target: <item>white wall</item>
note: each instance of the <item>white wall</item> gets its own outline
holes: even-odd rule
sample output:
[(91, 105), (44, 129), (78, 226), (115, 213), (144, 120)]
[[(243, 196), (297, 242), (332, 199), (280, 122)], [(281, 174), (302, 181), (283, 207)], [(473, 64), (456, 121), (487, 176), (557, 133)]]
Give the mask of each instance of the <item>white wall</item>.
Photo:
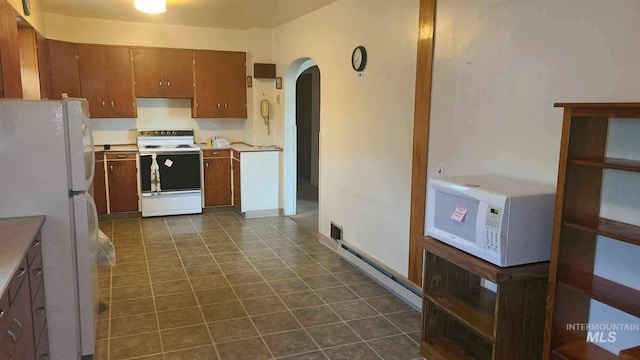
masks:
[[(276, 103), (274, 98), (275, 80), (271, 79), (259, 79), (253, 78), (252, 82), (253, 86), (248, 89), (247, 106), (247, 120), (244, 127), (245, 133), (245, 141), (250, 144), (255, 145), (273, 145), (273, 128), (270, 135), (261, 115), (261, 100), (268, 100), (271, 104), (271, 109), (275, 110), (274, 104)], [(273, 63), (273, 33), (271, 29), (252, 28), (247, 31), (247, 74), (253, 76), (253, 63)]]
[(45, 14), (41, 5), (38, 0), (30, 0), (30, 7), (31, 13), (29, 16), (25, 16), (23, 9), (23, 4), (22, 0), (6, 0), (18, 13), (21, 16), (37, 31), (41, 34), (44, 35), (46, 31), (45, 24)]
[[(342, 0), (274, 29), (274, 52), (279, 77), (283, 76), (291, 63), (296, 59), (308, 57), (317, 62), (321, 73), (320, 184), (319, 232), (328, 236), (331, 220), (342, 226), (344, 239), (401, 274), (407, 275), (410, 201), (412, 138), (419, 0), (406, 0), (393, 2), (382, 0)], [(369, 59), (363, 78), (357, 77), (350, 64), (351, 51), (360, 44), (367, 48)], [(280, 145), (284, 144), (283, 107), (283, 103), (276, 105), (274, 120), (275, 142)], [(275, 97), (296, 89), (287, 87), (285, 81), (285, 89), (275, 91)]]
[[(509, 1), (505, 0), (478, 1), (438, 0), (429, 155), (430, 175), (435, 175), (434, 165), (445, 163), (447, 175), (456, 175), (489, 172), (534, 180), (550, 184), (556, 184), (562, 117), (562, 109), (553, 109), (554, 102), (615, 102), (638, 101), (640, 46), (636, 36), (640, 31), (640, 4), (635, 0), (618, 0), (605, 2), (574, 0)], [(640, 225), (640, 175), (622, 175), (610, 172), (605, 176), (601, 215)], [(631, 287), (640, 288), (640, 283), (629, 274), (636, 274), (640, 251), (600, 238), (596, 260), (596, 272), (604, 277), (613, 277)], [(609, 155), (640, 159), (638, 143), (640, 128), (631, 124), (622, 122), (611, 127), (617, 138), (626, 137), (626, 146), (609, 148)], [(618, 321), (639, 323), (640, 319), (627, 317), (601, 304), (592, 306), (591, 321), (600, 323)], [(598, 344), (615, 352), (627, 345), (637, 345), (637, 333), (627, 334), (614, 344)]]

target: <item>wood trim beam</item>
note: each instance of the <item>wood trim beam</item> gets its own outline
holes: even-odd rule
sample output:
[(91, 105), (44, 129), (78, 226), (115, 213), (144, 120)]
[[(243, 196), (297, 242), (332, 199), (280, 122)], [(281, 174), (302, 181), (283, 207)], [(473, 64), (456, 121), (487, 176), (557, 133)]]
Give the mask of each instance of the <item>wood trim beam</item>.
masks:
[(410, 225), (409, 263), (408, 276), (410, 281), (420, 286), (422, 281), (422, 251), (418, 244), (418, 238), (424, 235), (424, 224), (426, 201), (426, 187), (428, 163), (428, 148), (430, 113), (432, 80), (436, 17), (436, 0), (420, 0), (419, 29), (417, 48), (417, 60), (414, 117), (412, 176)]

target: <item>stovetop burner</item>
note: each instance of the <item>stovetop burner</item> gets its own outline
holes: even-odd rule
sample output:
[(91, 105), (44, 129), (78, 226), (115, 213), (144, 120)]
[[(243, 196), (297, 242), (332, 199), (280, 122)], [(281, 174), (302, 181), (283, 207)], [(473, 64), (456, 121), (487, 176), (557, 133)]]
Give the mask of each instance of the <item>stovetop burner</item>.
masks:
[(154, 149), (159, 148), (162, 146), (158, 145), (145, 145), (144, 148), (149, 149)]
[(194, 146), (187, 144), (181, 144), (175, 147), (179, 148), (191, 148)]

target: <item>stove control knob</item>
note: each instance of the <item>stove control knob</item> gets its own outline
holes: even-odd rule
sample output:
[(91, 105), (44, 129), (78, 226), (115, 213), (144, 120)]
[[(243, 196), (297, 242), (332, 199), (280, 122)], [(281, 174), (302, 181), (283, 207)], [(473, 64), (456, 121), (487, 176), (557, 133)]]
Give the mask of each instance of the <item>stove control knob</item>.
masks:
[(158, 131), (154, 131), (154, 135), (159, 135), (160, 132)]
[(172, 135), (176, 135), (177, 133), (177, 131), (173, 131), (172, 134)]
[(167, 133), (165, 131), (160, 131), (162, 132), (159, 134), (164, 135)]

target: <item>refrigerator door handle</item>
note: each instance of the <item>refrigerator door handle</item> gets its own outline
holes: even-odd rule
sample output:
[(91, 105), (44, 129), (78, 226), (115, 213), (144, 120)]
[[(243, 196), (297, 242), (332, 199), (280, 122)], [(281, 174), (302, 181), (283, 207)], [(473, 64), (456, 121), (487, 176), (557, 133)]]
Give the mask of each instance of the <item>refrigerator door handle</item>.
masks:
[[(91, 162), (89, 165), (91, 169), (89, 179), (87, 179), (87, 190), (92, 185), (95, 174), (95, 158), (96, 160), (94, 140), (91, 127), (83, 123), (83, 132), (85, 132), (84, 136), (88, 136), (89, 140), (91, 155)], [(89, 118), (86, 118), (86, 121), (89, 121)], [(85, 134), (88, 133), (88, 135)], [(95, 208), (95, 203), (94, 206)]]

